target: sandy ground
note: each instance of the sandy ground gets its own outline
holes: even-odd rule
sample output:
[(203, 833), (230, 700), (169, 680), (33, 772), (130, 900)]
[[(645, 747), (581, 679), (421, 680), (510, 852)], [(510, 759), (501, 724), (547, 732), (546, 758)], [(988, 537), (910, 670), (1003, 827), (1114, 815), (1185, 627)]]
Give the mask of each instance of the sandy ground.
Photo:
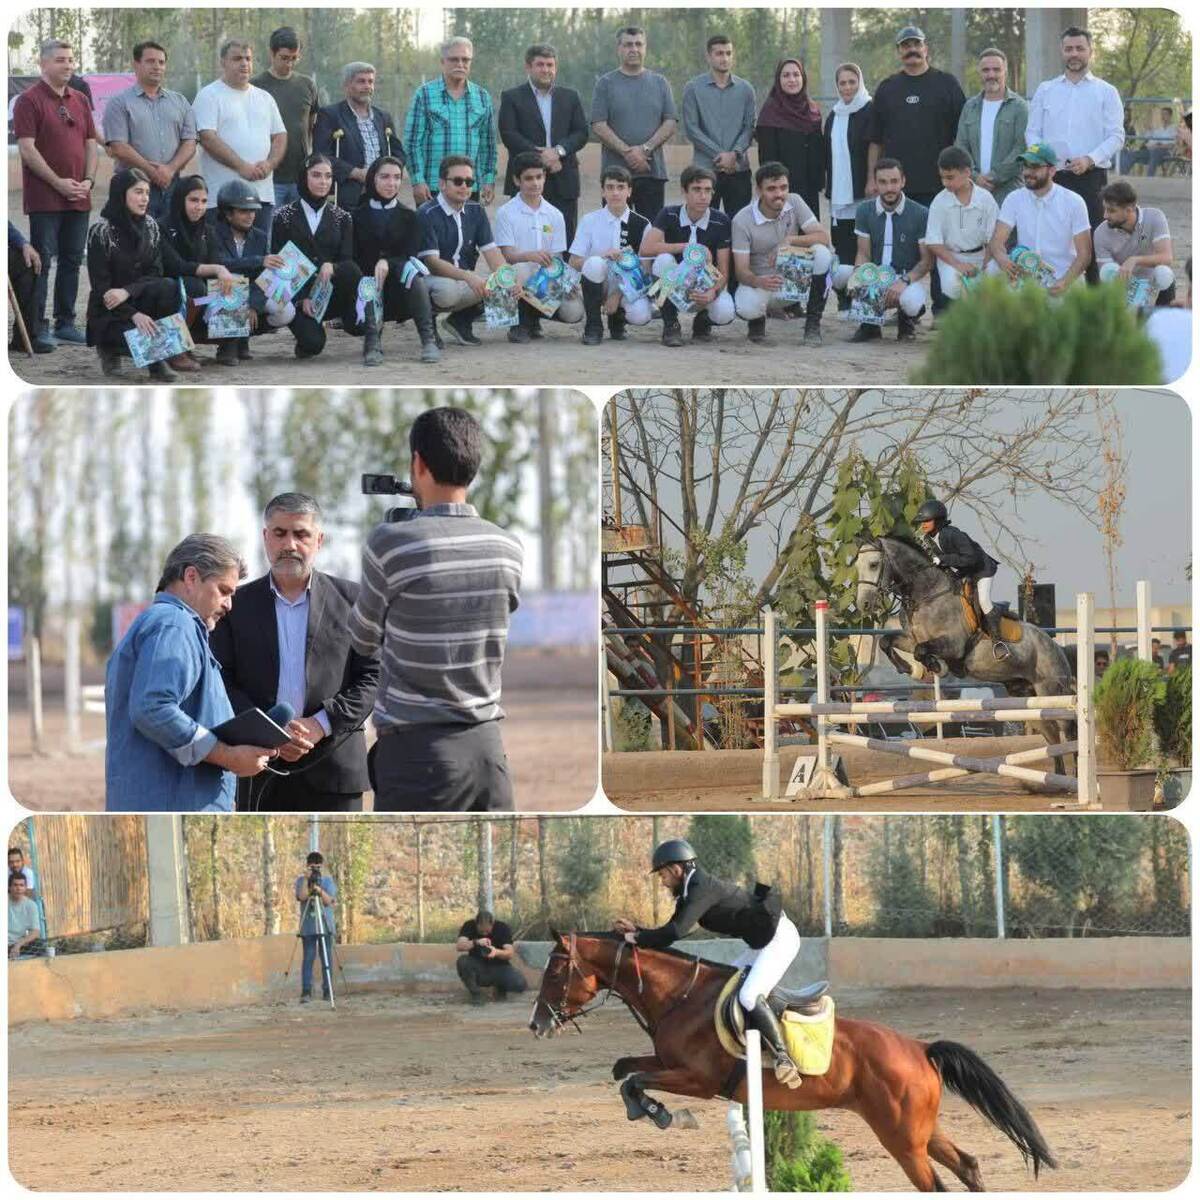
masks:
[[(374, 995), (344, 996), (336, 1012), (284, 1002), (239, 1010), (19, 1027), (9, 1038), (9, 1139), (11, 1172), (22, 1185), (39, 1190), (429, 1190), (540, 1190), (720, 1191), (730, 1187), (724, 1101), (667, 1100), (669, 1108), (690, 1108), (700, 1128), (664, 1131), (628, 1122), (608, 1070), (619, 1055), (641, 1053), (645, 1041), (628, 1014), (610, 1008), (585, 1023), (584, 1034), (540, 1043), (525, 1029), (529, 1008), (522, 1000), (470, 1010), (457, 999)], [(943, 1125), (958, 1144), (978, 1156), (989, 1189), (1014, 1191), (1165, 1190), (1182, 1183), (1190, 1163), (1190, 1012), (1187, 992), (897, 990), (841, 994), (840, 1012), (879, 1019), (922, 1039), (952, 1038), (978, 1050), (1029, 1107), (1061, 1164), (1035, 1182), (1012, 1145), (955, 1097), (943, 1101)], [(842, 1147), (856, 1191), (909, 1190), (900, 1171), (857, 1117), (837, 1111), (818, 1114), (819, 1127)]]
[[(710, 346), (688, 344), (673, 353), (663, 349), (659, 322), (631, 331), (627, 342), (580, 348), (578, 328), (545, 321), (546, 339), (535, 347), (509, 345), (504, 331), (490, 331), (477, 324), (483, 347), (448, 346), (440, 365), (421, 365), (415, 360), (420, 347), (411, 325), (389, 326), (384, 335), (385, 366), (363, 368), (360, 341), (331, 329), (327, 348), (320, 358), (288, 372), (288, 383), (352, 385), (539, 385), (548, 383), (611, 386), (651, 384), (777, 384), (801, 377), (806, 384), (897, 384), (922, 362), (933, 335), (928, 318), (923, 319), (915, 342), (897, 345), (893, 325), (886, 328), (883, 342), (850, 345), (854, 326), (837, 321), (831, 301), (824, 326), (824, 346), (818, 350), (802, 348), (803, 321), (771, 320), (767, 344), (750, 345), (741, 320), (717, 332)], [(254, 339), (254, 360), (229, 369), (211, 364), (201, 373), (185, 377), (180, 382), (201, 386), (232, 385), (272, 386), (280, 383), (279, 366), (295, 366), (292, 335), (285, 333)], [(63, 345), (53, 354), (30, 359), (23, 355), (12, 356), (13, 369), (27, 382), (55, 385), (103, 382), (93, 350)], [(1175, 258), (1180, 270), (1191, 252), (1190, 179), (1134, 179), (1141, 201), (1164, 209), (1172, 231)], [(591, 143), (581, 155), (584, 193), (580, 213), (599, 203), (599, 146)], [(9, 205), (15, 221), (25, 230), (28, 221), (20, 212), (19, 170), (9, 156)], [(677, 145), (667, 148), (672, 180), (690, 160), (690, 146)], [(103, 160), (96, 190), (95, 212), (107, 197), (108, 161)], [(145, 373), (125, 364), (124, 373), (130, 382), (146, 382)], [(78, 308), (81, 315), (86, 307), (87, 278), (82, 273)], [(677, 201), (677, 183), (668, 185), (668, 202)], [(200, 356), (212, 360), (212, 349), (203, 349)], [(412, 202), (407, 183), (401, 197)]]
[[(514, 777), (517, 808), (524, 811), (571, 811), (590, 801), (598, 783), (596, 658), (592, 650), (520, 650), (509, 651), (504, 669), (504, 706), (508, 715), (501, 728)], [(91, 811), (103, 809), (103, 717), (85, 716), (81, 733), (87, 752), (71, 756), (58, 752), (40, 757), (33, 756), (31, 726), (23, 691), (13, 687), (14, 674), (10, 671), (8, 757), (9, 791), (23, 806), (36, 811)], [(45, 744), (51, 748), (65, 744), (65, 718), (60, 699), (47, 678), (48, 693), (45, 698)], [(102, 676), (85, 679), (85, 683), (102, 682)]]
[[(749, 808), (755, 811), (874, 811), (886, 812), (1047, 811), (1056, 805), (1073, 803), (1070, 793), (1030, 793), (1011, 780), (991, 775), (978, 775), (881, 796), (839, 801), (761, 801), (763, 753), (759, 750), (604, 753), (602, 771), (604, 792), (616, 806), (632, 811), (720, 811)], [(841, 752), (849, 780), (857, 785), (939, 769), (934, 764), (842, 746)], [(956, 738), (926, 741), (928, 748), (981, 757), (998, 756), (1044, 744), (1036, 735), (998, 738)], [(781, 746), (781, 789), (786, 787), (796, 757), (815, 755), (816, 746)], [(1038, 769), (1053, 769), (1046, 760), (1025, 765)]]

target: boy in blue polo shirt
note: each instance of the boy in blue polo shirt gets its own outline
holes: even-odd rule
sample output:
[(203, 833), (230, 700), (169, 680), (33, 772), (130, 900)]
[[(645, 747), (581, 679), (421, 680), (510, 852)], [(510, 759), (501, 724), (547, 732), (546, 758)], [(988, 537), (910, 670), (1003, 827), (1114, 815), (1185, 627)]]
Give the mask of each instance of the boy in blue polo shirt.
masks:
[[(681, 172), (680, 183), (685, 203), (663, 207), (643, 237), (641, 252), (644, 257), (653, 257), (652, 273), (659, 278), (681, 261), (683, 253), (690, 244), (696, 243), (707, 248), (711, 264), (721, 277), (710, 291), (691, 295), (697, 309), (692, 328), (693, 341), (711, 341), (711, 326), (730, 324), (736, 315), (733, 300), (727, 289), (730, 269), (731, 243), (731, 220), (727, 214), (711, 207), (716, 184), (715, 174), (706, 167), (689, 166)], [(675, 304), (666, 300), (661, 307), (663, 322), (662, 343), (672, 347), (682, 346), (682, 333)]]

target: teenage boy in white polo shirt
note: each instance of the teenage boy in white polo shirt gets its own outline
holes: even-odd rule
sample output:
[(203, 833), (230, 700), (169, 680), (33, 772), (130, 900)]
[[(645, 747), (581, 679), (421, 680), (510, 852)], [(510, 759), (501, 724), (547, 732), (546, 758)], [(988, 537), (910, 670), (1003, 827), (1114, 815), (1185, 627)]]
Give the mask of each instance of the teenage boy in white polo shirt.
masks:
[(1054, 271), (1056, 282), (1047, 289), (1051, 295), (1060, 295), (1084, 273), (1092, 258), (1091, 230), (1086, 203), (1080, 196), (1053, 182), (1058, 155), (1047, 143), (1030, 144), (1018, 158), (1023, 164), (1023, 187), (1010, 194), (1003, 203), (990, 246), (992, 261), (987, 270), (1005, 272), (1015, 280), (1020, 274), (1005, 252), (1009, 236), (1015, 228), (1017, 243), (1036, 251)]
[[(493, 226), (495, 241), (508, 264), (515, 265), (518, 279), (522, 284), (567, 249), (564, 214), (543, 198), (546, 170), (538, 152), (521, 152), (513, 157), (512, 172), (519, 193), (497, 210)], [(519, 344), (542, 337), (539, 311), (522, 299), (519, 303), (519, 324), (508, 331), (508, 341)], [(563, 300), (552, 319), (572, 325), (583, 319), (583, 303), (579, 295), (572, 295)]]
[(983, 270), (999, 213), (996, 201), (987, 190), (973, 182), (971, 156), (959, 146), (949, 146), (939, 153), (937, 164), (943, 188), (931, 203), (927, 220), (925, 243), (935, 260), (944, 298), (951, 301), (961, 296), (964, 277), (975, 276)]
[(582, 339), (584, 345), (598, 345), (603, 339), (603, 310), (609, 308), (609, 338), (618, 341), (626, 338), (626, 322), (642, 326), (651, 320), (653, 313), (651, 302), (644, 295), (632, 301), (623, 300), (609, 270), (609, 263), (619, 258), (625, 250), (638, 251), (650, 221), (629, 207), (632, 176), (624, 167), (614, 165), (603, 168), (601, 179), (604, 208), (586, 214), (580, 221), (569, 254), (570, 265), (581, 272), (585, 323)]

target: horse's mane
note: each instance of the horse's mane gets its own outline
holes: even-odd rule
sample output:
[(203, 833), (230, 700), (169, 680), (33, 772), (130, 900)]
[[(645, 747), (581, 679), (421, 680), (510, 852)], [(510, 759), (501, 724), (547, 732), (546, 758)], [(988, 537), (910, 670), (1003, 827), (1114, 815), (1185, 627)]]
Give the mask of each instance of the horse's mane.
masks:
[[(729, 964), (707, 959), (701, 956), (672, 948), (638, 947), (640, 954), (661, 954), (691, 964), (698, 960), (702, 965), (730, 974), (739, 969)], [(620, 940), (621, 935), (611, 930), (602, 931), (575, 931), (576, 938), (587, 938), (614, 942)]]

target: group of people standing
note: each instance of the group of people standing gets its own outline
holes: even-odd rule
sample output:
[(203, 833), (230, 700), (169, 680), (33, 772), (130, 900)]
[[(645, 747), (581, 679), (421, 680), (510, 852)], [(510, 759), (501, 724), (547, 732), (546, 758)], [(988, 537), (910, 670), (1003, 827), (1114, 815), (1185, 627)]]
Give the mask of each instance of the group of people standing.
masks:
[[(633, 250), (653, 277), (667, 274), (692, 242), (704, 246), (710, 281), (693, 298), (695, 341), (740, 315), (753, 342), (763, 342), (768, 315), (803, 316), (805, 344), (820, 344), (821, 314), (832, 283), (843, 311), (851, 306), (845, 286), (853, 267), (871, 262), (894, 271), (885, 303), (899, 310), (899, 336), (907, 339), (930, 302), (935, 312), (960, 293), (962, 280), (983, 270), (1016, 272), (1005, 253), (1018, 239), (1053, 266), (1057, 291), (1084, 274), (1094, 283), (1103, 262), (1099, 233), (1120, 273), (1150, 272), (1169, 303), (1170, 242), (1161, 212), (1141, 208), (1129, 184), (1108, 185), (1126, 133), (1117, 89), (1091, 74), (1092, 36), (1073, 26), (1061, 35), (1063, 74), (1040, 85), (1029, 104), (1007, 85), (1008, 57), (994, 46), (978, 54), (981, 91), (968, 99), (954, 76), (933, 66), (924, 31), (908, 24), (895, 37), (899, 69), (870, 93), (861, 67), (846, 61), (834, 73), (838, 99), (823, 116), (800, 58), (783, 58), (761, 107), (752, 84), (734, 73), (735, 46), (723, 33), (706, 41), (707, 70), (686, 82), (679, 114), (668, 79), (647, 68), (647, 33), (631, 25), (616, 33), (618, 66), (597, 79), (588, 118), (578, 92), (557, 85), (556, 49), (537, 43), (525, 52), (526, 82), (502, 93), (497, 117), (489, 93), (470, 79), (475, 49), (464, 36), (442, 44), (440, 74), (416, 89), (402, 127), (374, 101), (376, 74), (370, 63), (350, 62), (342, 72), (343, 100), (321, 108), (314, 81), (295, 70), (302, 48), (294, 29), (271, 34), (269, 68), (256, 76), (251, 44), (231, 38), (220, 49), (222, 77), (200, 90), (193, 104), (164, 86), (168, 52), (152, 41), (133, 47), (136, 83), (108, 103), (102, 139), (118, 166), (99, 220), (87, 229), (100, 140), (84, 97), (67, 84), (75, 65), (71, 47), (58, 40), (42, 46), (42, 80), (18, 99), (13, 118), (21, 153), (31, 245), (10, 225), (10, 271), (24, 275), (36, 351), (49, 352), (57, 340), (94, 345), (105, 374), (118, 373), (127, 331), (180, 311), (198, 342), (206, 340), (201, 310), (210, 290), (284, 268), (288, 243), (314, 263), (315, 273), (293, 296), (278, 298), (251, 286), (250, 333), (290, 328), (301, 359), (321, 353), (329, 319), (363, 340), (364, 364), (382, 363), (381, 322), (413, 320), (426, 363), (441, 357), (440, 312), (454, 341), (473, 346), (490, 275), (510, 264), (521, 284), (560, 257), (581, 273), (580, 288), (552, 314), (563, 323), (584, 322), (584, 344), (617, 338), (656, 315), (649, 299), (624, 288), (613, 263)], [(806, 306), (782, 301), (776, 257), (785, 245), (811, 254), (814, 279)], [(602, 207), (579, 218), (579, 152), (593, 134), (600, 142)], [(665, 146), (680, 130), (692, 145), (692, 161), (681, 177), (681, 203), (667, 205)], [(75, 289), (84, 246), (91, 283), (86, 335), (74, 325)], [(540, 311), (522, 299), (510, 342), (542, 337)], [(188, 351), (150, 369), (161, 378), (200, 369), (196, 354)], [(249, 338), (220, 340), (216, 362), (232, 365), (251, 354)], [(683, 344), (677, 310), (659, 303), (665, 345)], [(510, 199), (489, 216), (498, 179), (497, 132), (508, 153), (502, 185)], [(53, 335), (44, 317), (46, 268), (57, 258)], [(405, 173), (411, 181), (415, 212), (398, 198)], [(854, 340), (878, 338), (879, 325), (863, 324)], [(318, 286), (332, 295), (321, 312), (312, 306)], [(198, 148), (199, 173), (182, 175)]]

